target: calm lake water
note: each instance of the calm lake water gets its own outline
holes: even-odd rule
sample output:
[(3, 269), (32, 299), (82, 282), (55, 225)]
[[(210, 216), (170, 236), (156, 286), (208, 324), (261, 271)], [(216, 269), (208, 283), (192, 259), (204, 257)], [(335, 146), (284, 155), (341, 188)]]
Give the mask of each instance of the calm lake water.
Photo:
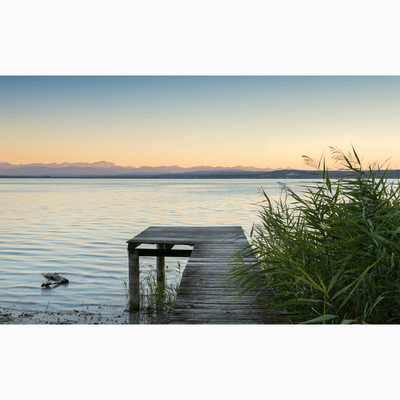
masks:
[[(263, 199), (260, 192), (261, 186), (271, 198), (279, 199), (280, 185), (276, 180), (240, 180), (110, 179), (0, 179), (0, 305), (35, 310), (66, 310), (97, 307), (116, 309), (126, 306), (126, 297), (122, 281), (128, 277), (128, 261), (126, 241), (150, 226), (165, 225), (209, 226), (214, 225), (240, 225), (248, 234), (254, 222), (258, 223), (258, 203)], [(41, 273), (57, 272), (68, 278), (71, 283), (43, 291), (41, 284), (47, 281)], [(176, 282), (179, 278), (177, 259), (167, 259), (167, 277), (170, 282)], [(142, 265), (144, 277), (150, 264), (155, 265), (155, 259), (147, 258)], [(304, 184), (304, 181), (289, 180), (284, 182), (291, 187)], [(180, 259), (182, 270), (186, 260)]]

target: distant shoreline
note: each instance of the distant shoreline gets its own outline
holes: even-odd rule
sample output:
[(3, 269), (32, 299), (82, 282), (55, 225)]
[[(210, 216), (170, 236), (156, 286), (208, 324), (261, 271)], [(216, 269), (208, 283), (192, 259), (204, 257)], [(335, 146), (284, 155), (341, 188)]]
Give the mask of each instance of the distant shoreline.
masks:
[[(0, 179), (182, 179), (262, 179), (315, 179), (322, 178), (322, 172), (315, 171), (293, 170), (277, 170), (266, 172), (254, 172), (240, 171), (232, 172), (228, 171), (208, 172), (204, 171), (181, 173), (143, 174), (103, 175), (24, 175), (0, 175)], [(347, 177), (352, 177), (348, 171), (339, 171), (336, 170), (328, 172), (331, 179), (335, 179)], [(400, 170), (388, 170), (388, 179), (400, 179)], [(377, 173), (377, 177), (381, 177), (384, 171)]]
[[(210, 178), (128, 178), (106, 177), (0, 177), (0, 179), (64, 179), (68, 180), (68, 179), (91, 180), (102, 179), (135, 180), (135, 179), (139, 180), (148, 179), (161, 180), (165, 179), (178, 180), (240, 180), (247, 179), (252, 180), (250, 179), (260, 180), (264, 179), (265, 180), (275, 180), (279, 178), (240, 178), (236, 177), (232, 178), (214, 178), (216, 177)], [(320, 179), (318, 176), (313, 178), (280, 178), (281, 179), (289, 180), (293, 180), (306, 179), (304, 180)], [(330, 179), (336, 179), (335, 177)]]

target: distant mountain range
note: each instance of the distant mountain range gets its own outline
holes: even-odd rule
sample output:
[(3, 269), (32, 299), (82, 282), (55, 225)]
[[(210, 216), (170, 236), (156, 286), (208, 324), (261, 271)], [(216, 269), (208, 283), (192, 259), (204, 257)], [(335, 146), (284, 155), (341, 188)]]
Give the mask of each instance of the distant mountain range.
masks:
[[(54, 178), (134, 178), (142, 179), (144, 178), (163, 179), (313, 179), (321, 177), (317, 171), (303, 170), (297, 170), (289, 168), (281, 169), (261, 168), (237, 166), (235, 167), (218, 167), (202, 166), (186, 168), (175, 166), (169, 166), (151, 167), (143, 166), (138, 168), (118, 166), (110, 162), (101, 161), (94, 163), (32, 164), (22, 165), (15, 165), (8, 163), (0, 162), (0, 178), (15, 177), (26, 177), (39, 178), (43, 177)], [(348, 171), (332, 171), (330, 173), (330, 178), (340, 178), (349, 174)], [(390, 170), (388, 178), (400, 179), (400, 170)], [(381, 171), (376, 176), (381, 176)]]
[(132, 167), (126, 167), (118, 166), (111, 162), (101, 161), (93, 163), (63, 163), (59, 164), (53, 163), (49, 164), (37, 163), (22, 165), (23, 164), (16, 165), (5, 162), (0, 162), (0, 175), (5, 176), (41, 176), (45, 175), (56, 176), (77, 176), (81, 175), (85, 176), (92, 175), (115, 175), (136, 174), (143, 175), (154, 174), (200, 172), (227, 171), (265, 172), (274, 171), (270, 168), (260, 168), (239, 166), (229, 167), (216, 166), (218, 167), (203, 166), (191, 167), (187, 168), (176, 166), (165, 166), (153, 167), (143, 166), (138, 168)]

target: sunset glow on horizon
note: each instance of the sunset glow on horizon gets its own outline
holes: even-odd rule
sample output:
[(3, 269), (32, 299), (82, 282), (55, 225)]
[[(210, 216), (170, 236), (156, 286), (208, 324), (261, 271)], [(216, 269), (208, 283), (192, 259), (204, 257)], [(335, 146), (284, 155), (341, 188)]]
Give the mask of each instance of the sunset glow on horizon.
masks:
[(336, 77), (312, 76), (42, 76), (2, 76), (0, 80), (0, 161), (14, 164), (80, 162), (91, 163), (105, 160), (120, 166), (168, 166), (177, 165), (181, 167), (208, 166), (217, 167), (252, 166), (258, 168), (288, 168), (305, 169), (302, 154), (318, 159), (324, 150), (328, 155), (330, 146), (336, 146), (346, 151), (351, 150), (351, 143), (367, 163), (391, 157), (391, 168), (400, 168), (400, 76), (340, 76)]

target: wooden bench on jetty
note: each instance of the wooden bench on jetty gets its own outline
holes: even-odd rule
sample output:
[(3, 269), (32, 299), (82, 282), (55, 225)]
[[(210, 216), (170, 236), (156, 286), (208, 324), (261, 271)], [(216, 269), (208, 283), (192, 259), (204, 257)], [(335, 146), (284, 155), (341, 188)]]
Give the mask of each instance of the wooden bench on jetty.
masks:
[[(286, 324), (292, 322), (286, 315), (275, 311), (271, 313), (270, 307), (264, 306), (269, 300), (258, 301), (249, 308), (246, 307), (255, 299), (256, 293), (254, 288), (237, 300), (234, 294), (228, 295), (235, 286), (227, 287), (228, 283), (223, 281), (232, 267), (229, 263), (233, 261), (233, 257), (240, 251), (250, 246), (241, 226), (214, 227), (184, 227), (173, 226), (169, 227), (150, 227), (128, 241), (129, 263), (129, 303), (130, 309), (139, 309), (139, 256), (156, 256), (157, 275), (159, 282), (163, 283), (165, 279), (165, 257), (190, 257), (184, 270), (172, 314), (171, 323), (176, 324)], [(193, 246), (193, 250), (174, 250), (173, 245), (186, 245)], [(156, 249), (137, 248), (142, 244), (157, 244)], [(256, 262), (255, 255), (244, 259), (247, 264)], [(271, 290), (271, 298), (275, 295)]]

